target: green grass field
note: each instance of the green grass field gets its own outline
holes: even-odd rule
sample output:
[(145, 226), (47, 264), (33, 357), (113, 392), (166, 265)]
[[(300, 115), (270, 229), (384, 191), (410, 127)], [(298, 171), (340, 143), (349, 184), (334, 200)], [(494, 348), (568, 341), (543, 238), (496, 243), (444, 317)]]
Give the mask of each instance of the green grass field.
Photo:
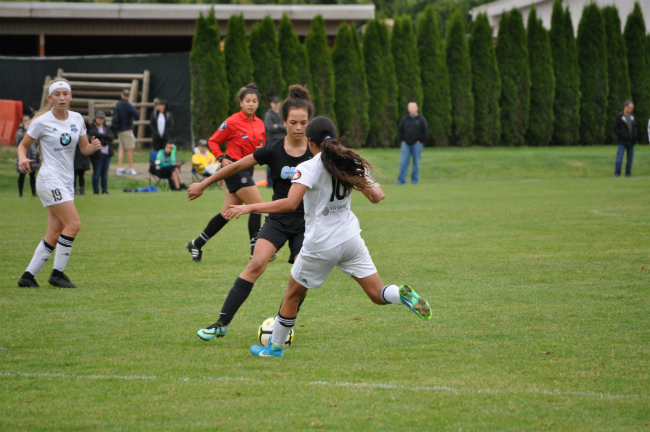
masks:
[[(420, 185), (395, 186), (397, 150), (366, 150), (362, 153), (382, 171), (386, 201), (373, 206), (356, 193), (352, 204), (364, 230), (362, 234), (385, 283), (409, 283), (435, 307), (433, 321), (420, 321), (404, 307), (373, 305), (356, 284), (335, 270), (324, 286), (310, 293), (298, 317), (295, 340), (283, 359), (260, 359), (249, 355), (259, 324), (277, 311), (290, 272), (286, 247), (263, 275), (223, 339), (203, 343), (194, 333), (215, 321), (227, 291), (248, 260), (246, 220), (233, 221), (204, 248), (203, 262), (195, 265), (184, 248), (221, 206), (223, 192), (214, 188), (192, 203), (179, 193), (123, 194), (121, 181), (111, 177), (111, 195), (77, 197), (82, 224), (66, 274), (80, 287), (70, 291), (47, 286), (53, 258), (39, 275), (40, 289), (19, 289), (16, 285), (46, 227), (45, 211), (37, 199), (16, 197), (14, 152), (0, 152), (0, 260), (0, 431), (81, 430), (212, 430), (235, 431), (328, 430), (430, 430), (469, 431), (534, 430), (645, 431), (650, 429), (650, 147), (637, 145), (633, 178), (613, 178), (614, 147), (491, 149), (425, 149)], [(264, 200), (270, 199), (270, 190), (262, 189)]]

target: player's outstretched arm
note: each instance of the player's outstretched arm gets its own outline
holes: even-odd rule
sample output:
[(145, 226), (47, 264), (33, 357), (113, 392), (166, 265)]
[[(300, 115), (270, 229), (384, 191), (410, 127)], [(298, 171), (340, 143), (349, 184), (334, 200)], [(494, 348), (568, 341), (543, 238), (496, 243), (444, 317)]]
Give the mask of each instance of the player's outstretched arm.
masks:
[(378, 203), (385, 198), (385, 194), (382, 189), (381, 189), (377, 187), (373, 187), (371, 188), (367, 188), (360, 190), (368, 200), (372, 203)]
[(304, 196), (307, 189), (307, 187), (298, 183), (293, 183), (288, 194), (287, 198), (277, 200), (266, 203), (253, 204), (249, 205), (231, 205), (229, 210), (222, 216), (228, 220), (232, 219), (233, 217), (238, 218), (242, 215), (253, 213), (281, 213), (294, 211), (298, 207)]
[(255, 166), (257, 162), (252, 154), (237, 161), (224, 166), (211, 176), (198, 183), (191, 184), (188, 188), (188, 200), (193, 200), (201, 196), (204, 190), (211, 185), (215, 183), (231, 176), (241, 171), (249, 168)]

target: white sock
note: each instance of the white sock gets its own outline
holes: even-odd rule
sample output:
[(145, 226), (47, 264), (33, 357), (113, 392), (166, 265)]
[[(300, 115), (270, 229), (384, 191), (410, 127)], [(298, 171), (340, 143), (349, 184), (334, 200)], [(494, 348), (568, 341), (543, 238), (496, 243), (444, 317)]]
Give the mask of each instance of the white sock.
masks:
[(61, 234), (58, 240), (58, 246), (56, 249), (53, 267), (53, 269), (62, 272), (64, 272), (66, 266), (70, 256), (71, 250), (74, 240), (74, 238)]
[(290, 332), (294, 326), (296, 318), (286, 318), (278, 314), (273, 328), (272, 339), (272, 343), (277, 346), (284, 347), (287, 338)]
[(385, 304), (391, 304), (402, 305), (400, 298), (399, 291), (399, 287), (395, 285), (386, 285), (381, 292), (381, 297)]
[(43, 266), (48, 260), (51, 254), (54, 249), (54, 247), (46, 243), (43, 239), (39, 244), (36, 249), (32, 259), (26, 271), (34, 276), (40, 271)]

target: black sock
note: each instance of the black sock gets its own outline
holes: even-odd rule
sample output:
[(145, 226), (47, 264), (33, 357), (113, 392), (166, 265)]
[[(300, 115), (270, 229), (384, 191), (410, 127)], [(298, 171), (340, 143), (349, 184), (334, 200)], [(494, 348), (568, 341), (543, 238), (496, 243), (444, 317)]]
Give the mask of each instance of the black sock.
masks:
[(238, 277), (230, 291), (223, 305), (218, 322), (222, 325), (228, 325), (234, 317), (238, 310), (248, 297), (255, 283), (250, 282)]
[(251, 213), (249, 217), (248, 223), (249, 237), (251, 241), (251, 256), (252, 256), (260, 227), (261, 225), (261, 214)]
[(215, 235), (225, 226), (228, 221), (220, 213), (213, 217), (208, 224), (205, 229), (198, 238), (194, 240), (194, 244), (197, 248), (201, 249), (209, 239)]

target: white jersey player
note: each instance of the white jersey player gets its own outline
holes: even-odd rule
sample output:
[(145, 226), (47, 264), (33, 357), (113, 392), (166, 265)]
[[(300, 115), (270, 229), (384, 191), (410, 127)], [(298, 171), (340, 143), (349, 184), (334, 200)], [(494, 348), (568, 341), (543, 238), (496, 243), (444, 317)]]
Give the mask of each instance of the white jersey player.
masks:
[(18, 282), (19, 287), (38, 287), (35, 277), (56, 247), (53, 271), (49, 281), (51, 285), (67, 288), (76, 287), (64, 273), (75, 237), (80, 228), (80, 219), (74, 204), (74, 154), (78, 144), (83, 155), (90, 155), (101, 148), (101, 142), (93, 137), (90, 143), (86, 134), (86, 128), (83, 117), (78, 113), (69, 110), (72, 94), (70, 85), (66, 80), (56, 79), (48, 87), (48, 107), (36, 113), (18, 148), (19, 168), (22, 172), (30, 172), (30, 160), (26, 156), (26, 151), (33, 142), (39, 141), (44, 160), (36, 181), (36, 189), (43, 206), (47, 208), (48, 218), (47, 233), (37, 247), (34, 255), (27, 269)]
[(360, 224), (350, 207), (352, 189), (361, 191), (371, 203), (379, 203), (385, 196), (369, 176), (369, 163), (355, 152), (340, 145), (336, 139), (336, 127), (329, 118), (321, 116), (312, 120), (306, 128), (306, 136), (314, 159), (298, 164), (292, 180), (292, 185), (287, 198), (266, 203), (232, 207), (225, 215), (229, 218), (253, 212), (264, 213), (279, 213), (291, 211), (303, 200), (305, 213), (305, 237), (302, 248), (292, 268), (288, 286), (273, 330), (272, 343), (268, 346), (253, 345), (250, 350), (255, 356), (278, 357), (283, 355), (284, 341), (295, 324), (298, 305), (308, 290), (321, 286), (335, 266), (349, 276), (355, 279), (373, 302), (380, 305), (391, 304), (406, 305), (421, 318), (427, 320), (433, 318), (429, 304), (407, 285), (383, 285), (360, 233)]

